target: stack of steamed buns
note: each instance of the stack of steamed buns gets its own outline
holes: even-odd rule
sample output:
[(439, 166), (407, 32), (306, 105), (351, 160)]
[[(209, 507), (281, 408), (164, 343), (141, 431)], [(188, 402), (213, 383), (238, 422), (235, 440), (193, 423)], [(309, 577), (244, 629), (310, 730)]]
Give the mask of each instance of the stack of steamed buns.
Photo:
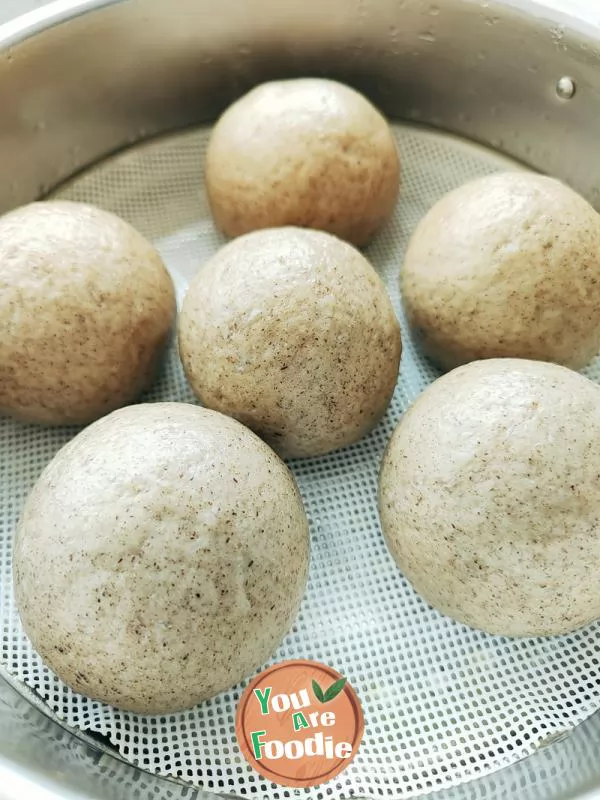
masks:
[[(178, 321), (178, 350), (190, 385), (201, 403), (133, 403), (153, 381), (177, 314), (172, 281), (155, 248), (127, 223), (109, 213), (84, 204), (56, 201), (32, 203), (0, 218), (0, 411), (21, 420), (46, 425), (86, 425), (45, 468), (25, 504), (13, 549), (15, 593), (24, 629), (48, 666), (77, 692), (139, 713), (166, 713), (187, 708), (237, 683), (269, 658), (293, 622), (306, 587), (310, 532), (300, 496), (283, 458), (317, 457), (361, 440), (384, 415), (397, 383), (401, 352), (400, 328), (384, 284), (358, 247), (367, 244), (394, 211), (400, 184), (399, 155), (385, 118), (358, 92), (333, 81), (306, 78), (260, 85), (228, 109), (214, 127), (206, 158), (206, 188), (215, 224), (233, 239), (202, 266), (187, 291)], [(584, 199), (556, 180), (523, 171), (478, 179), (448, 194), (425, 215), (411, 238), (400, 276), (403, 302), (415, 342), (436, 365), (449, 372), (426, 389), (402, 418), (389, 442), (380, 473), (379, 506), (384, 538), (400, 569), (428, 602), (454, 619), (491, 633), (520, 636), (561, 634), (600, 617), (600, 388), (576, 372), (600, 351), (600, 217)]]

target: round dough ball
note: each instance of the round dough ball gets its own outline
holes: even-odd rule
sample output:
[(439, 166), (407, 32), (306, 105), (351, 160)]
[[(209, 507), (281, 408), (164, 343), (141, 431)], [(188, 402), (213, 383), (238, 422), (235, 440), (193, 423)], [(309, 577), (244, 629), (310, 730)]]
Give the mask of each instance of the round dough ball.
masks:
[(325, 230), (358, 245), (366, 244), (392, 213), (399, 190), (400, 170), (397, 148), (388, 123), (365, 97), (349, 87), (331, 80), (311, 78), (270, 82), (257, 87), (233, 104), (222, 116), (214, 127), (207, 152), (205, 169), (206, 189), (216, 225), (229, 236), (236, 236), (256, 229), (292, 225)]
[(533, 636), (563, 634), (600, 618), (600, 388), (581, 375), (554, 364), (516, 359), (492, 359), (459, 367), (430, 386), (411, 407), (394, 432), (384, 457), (380, 477), (380, 516), (387, 545), (400, 568), (421, 595), (437, 609), (459, 621), (496, 635)]
[(237, 418), (268, 441), (283, 457), (316, 456), (357, 441), (377, 423), (387, 408), (397, 380), (401, 350), (400, 328), (382, 280), (363, 256), (350, 245), (326, 233), (296, 228), (282, 228), (253, 232), (230, 242), (205, 264), (191, 284), (185, 297), (179, 323), (179, 350), (188, 380), (203, 404)]
[(402, 273), (402, 293), (409, 320), (427, 355), (441, 367), (449, 369), (472, 360), (495, 357), (518, 357), (551, 361), (579, 369), (600, 351), (600, 304), (597, 297), (600, 284), (600, 216), (583, 198), (557, 180), (524, 172), (498, 174), (473, 181), (448, 194), (430, 210), (418, 226), (410, 242)]
[(269, 657), (295, 619), (306, 583), (309, 555), (308, 525), (299, 494), (287, 468), (260, 439), (233, 419), (189, 404), (158, 403), (126, 407), (96, 422), (65, 446), (42, 474), (27, 501), (17, 533), (14, 558), (15, 594), (23, 625), (37, 651), (52, 670), (74, 690), (125, 709), (141, 713), (166, 714), (189, 707), (239, 682)]
[(115, 215), (85, 204), (63, 201), (30, 203), (0, 218), (0, 411), (26, 421), (50, 424), (85, 424), (135, 399), (152, 381), (175, 317), (175, 296), (172, 282), (156, 250), (141, 234)]

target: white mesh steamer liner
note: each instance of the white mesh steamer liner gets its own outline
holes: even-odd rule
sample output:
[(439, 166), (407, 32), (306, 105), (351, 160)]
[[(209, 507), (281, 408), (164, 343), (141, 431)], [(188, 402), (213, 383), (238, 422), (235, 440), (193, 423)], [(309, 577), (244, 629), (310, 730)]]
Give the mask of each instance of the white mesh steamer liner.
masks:
[[(75, 695), (45, 668), (22, 632), (12, 597), (11, 540), (25, 496), (44, 466), (77, 429), (57, 430), (0, 420), (0, 538), (2, 661), (9, 672), (35, 690), (67, 725), (106, 735), (125, 759), (164, 776), (174, 776), (220, 794), (276, 799), (291, 797), (342, 798), (354, 796), (402, 798), (453, 785), (496, 770), (527, 755), (584, 720), (600, 707), (600, 623), (560, 638), (514, 640), (486, 635), (451, 621), (428, 607), (411, 589), (388, 554), (379, 529), (376, 500), (378, 470), (384, 447), (402, 412), (437, 374), (415, 351), (400, 309), (398, 275), (406, 242), (417, 221), (441, 195), (472, 177), (517, 166), (493, 153), (442, 134), (396, 126), (403, 162), (403, 187), (395, 217), (369, 248), (366, 254), (384, 278), (402, 323), (404, 349), (399, 383), (386, 418), (362, 442), (326, 457), (292, 463), (312, 525), (312, 560), (308, 587), (299, 618), (272, 660), (312, 657), (344, 672), (361, 697), (366, 724), (365, 737), (357, 758), (335, 782), (313, 790), (292, 790), (265, 783), (244, 761), (233, 738), (236, 705), (243, 685), (187, 712), (163, 717), (140, 717)], [(204, 196), (202, 162), (209, 131), (203, 128), (139, 146), (90, 170), (59, 191), (57, 196), (90, 202), (119, 213), (156, 242), (182, 293), (187, 279), (224, 241), (212, 225)], [(194, 402), (173, 349), (163, 374), (146, 399)], [(600, 366), (592, 365), (587, 374), (600, 379)]]

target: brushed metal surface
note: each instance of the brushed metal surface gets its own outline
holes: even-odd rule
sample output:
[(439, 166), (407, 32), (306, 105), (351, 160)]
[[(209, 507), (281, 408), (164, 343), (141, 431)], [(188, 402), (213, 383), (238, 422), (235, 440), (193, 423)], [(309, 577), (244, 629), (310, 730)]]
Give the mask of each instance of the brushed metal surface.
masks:
[[(528, 0), (510, 4), (451, 0), (438, 4), (438, 15), (430, 16), (430, 0), (338, 0), (283, 3), (278, 0), (170, 0), (135, 0), (114, 4), (106, 0), (97, 9), (17, 43), (27, 33), (10, 24), (3, 32), (4, 47), (0, 57), (0, 99), (4, 172), (0, 193), (0, 211), (34, 198), (103, 155), (150, 135), (214, 117), (225, 105), (256, 82), (273, 77), (324, 72), (359, 86), (391, 115), (438, 126), (492, 146), (566, 180), (594, 202), (600, 205), (599, 161), (593, 156), (600, 131), (600, 89), (597, 78), (600, 46), (593, 27), (580, 23), (570, 30), (561, 14), (558, 23)], [(558, 97), (555, 86), (562, 76), (570, 76), (578, 87), (572, 101)], [(95, 5), (93, 0), (61, 2), (58, 14)]]
[[(595, 154), (600, 132), (600, 33), (592, 25), (526, 0), (476, 2), (472, 0), (438, 0), (436, 16), (430, 14), (432, 3), (424, 0), (304, 0), (300, 3), (264, 0), (61, 0), (0, 27), (0, 211), (31, 200), (105, 155), (149, 136), (213, 118), (225, 105), (256, 82), (274, 77), (325, 73), (354, 84), (372, 98), (389, 114), (441, 127), (496, 148), (566, 180), (600, 207), (600, 162)], [(209, 800), (211, 795), (153, 777), (118, 760), (88, 737), (73, 736), (7, 683), (0, 680), (0, 800), (78, 798), (104, 800), (139, 798)], [(599, 713), (564, 740), (547, 747), (566, 768), (561, 786), (529, 779), (532, 762), (546, 757), (544, 752), (473, 784), (435, 795), (443, 800), (506, 797), (552, 800), (600, 796), (600, 717)], [(567, 774), (584, 739), (598, 752), (597, 776), (583, 785)], [(572, 79), (576, 90), (569, 100), (556, 87), (564, 76)]]

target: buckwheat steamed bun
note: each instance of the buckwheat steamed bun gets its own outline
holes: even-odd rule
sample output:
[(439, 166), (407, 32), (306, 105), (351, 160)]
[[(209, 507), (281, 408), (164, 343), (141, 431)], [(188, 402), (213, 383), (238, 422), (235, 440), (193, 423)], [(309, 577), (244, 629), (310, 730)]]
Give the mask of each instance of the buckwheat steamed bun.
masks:
[(0, 411), (26, 421), (49, 424), (85, 424), (135, 399), (152, 381), (176, 314), (173, 283), (155, 248), (136, 230), (115, 215), (86, 204), (63, 201), (35, 202), (0, 217)]
[(137, 713), (165, 714), (187, 708), (237, 683), (269, 658), (293, 622), (305, 588), (309, 556), (308, 525), (299, 494), (287, 468), (265, 443), (235, 420), (191, 404), (155, 403), (123, 408), (92, 424), (62, 449), (43, 472), (26, 503), (16, 537), (14, 571), (16, 599), (25, 631), (47, 665), (75, 691)]
[(490, 359), (460, 367), (431, 384), (418, 398), (399, 423), (385, 452), (380, 475), (380, 512), (383, 531), (392, 556), (415, 589), (435, 608), (459, 621), (491, 633), (513, 636), (541, 636), (567, 633), (600, 617), (600, 387), (579, 374), (556, 364), (516, 359)]
[(389, 404), (397, 379), (401, 351), (400, 328), (382, 280), (363, 256), (352, 246), (324, 232), (289, 227), (252, 232), (229, 243), (204, 265), (191, 283), (183, 303), (179, 324), (179, 351), (190, 384), (203, 404), (236, 418), (258, 433), (284, 457), (319, 455), (359, 440), (378, 422)]
[(407, 250), (401, 278), (403, 298), (410, 323), (428, 356), (445, 370), (472, 360), (495, 357), (521, 357), (555, 362), (578, 369), (600, 351), (600, 216), (582, 197), (555, 179), (525, 172), (497, 174), (475, 180), (449, 193), (428, 212), (416, 229)]
[(206, 157), (205, 173), (207, 194), (216, 224), (226, 235), (235, 236), (257, 229), (290, 225), (326, 230), (356, 245), (366, 244), (392, 213), (399, 189), (400, 172), (397, 148), (387, 121), (364, 96), (347, 86), (331, 80), (309, 78), (269, 82), (256, 87), (227, 109), (213, 129)]

